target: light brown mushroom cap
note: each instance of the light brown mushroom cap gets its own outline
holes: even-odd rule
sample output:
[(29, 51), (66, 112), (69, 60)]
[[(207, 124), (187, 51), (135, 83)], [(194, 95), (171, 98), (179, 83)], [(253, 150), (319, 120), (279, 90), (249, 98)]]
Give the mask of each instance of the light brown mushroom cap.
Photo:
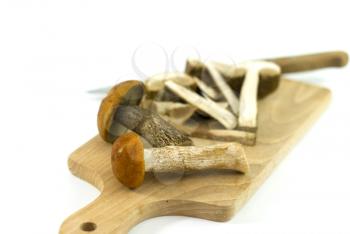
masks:
[(145, 172), (144, 151), (144, 147), (142, 142), (139, 136), (132, 132), (121, 135), (113, 144), (111, 157), (112, 169), (114, 174), (119, 181), (130, 189), (134, 189), (138, 187), (143, 183)]
[(114, 116), (118, 107), (121, 105), (139, 105), (142, 99), (144, 92), (144, 86), (141, 81), (133, 80), (129, 80), (123, 82), (116, 85), (110, 90), (105, 98), (101, 102), (98, 114), (98, 128), (100, 136), (107, 142), (113, 143), (115, 139), (126, 131), (125, 127), (116, 121), (114, 121)]

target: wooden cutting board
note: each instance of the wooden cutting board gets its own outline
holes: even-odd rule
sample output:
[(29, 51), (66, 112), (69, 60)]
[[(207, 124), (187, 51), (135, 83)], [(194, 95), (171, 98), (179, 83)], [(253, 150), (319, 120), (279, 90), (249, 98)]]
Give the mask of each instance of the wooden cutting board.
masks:
[[(61, 226), (60, 234), (77, 233), (127, 233), (129, 229), (142, 221), (156, 216), (173, 215), (189, 216), (218, 221), (225, 221), (230, 219), (248, 200), (271, 173), (274, 168), (319, 116), (328, 104), (331, 96), (329, 90), (299, 82), (283, 79), (277, 91), (259, 102), (258, 134), (256, 147), (246, 147), (247, 156), (251, 167), (251, 172), (247, 175), (216, 171), (186, 174), (180, 174), (176, 176), (165, 178), (155, 175), (147, 175), (144, 184), (136, 190), (130, 190), (122, 185), (113, 177), (110, 162), (111, 145), (103, 141), (97, 136), (93, 138), (74, 152), (68, 160), (69, 168), (73, 174), (89, 182), (101, 191), (101, 195), (89, 205), (67, 218)], [(212, 144), (215, 142), (206, 140), (194, 139), (195, 145)]]

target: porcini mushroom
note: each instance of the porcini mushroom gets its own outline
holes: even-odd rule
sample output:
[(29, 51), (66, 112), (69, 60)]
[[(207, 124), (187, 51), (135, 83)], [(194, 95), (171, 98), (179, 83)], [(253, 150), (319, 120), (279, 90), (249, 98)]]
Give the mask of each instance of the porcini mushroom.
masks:
[(249, 168), (244, 149), (239, 143), (228, 143), (206, 146), (168, 146), (160, 148), (156, 148), (144, 149), (143, 144), (139, 136), (133, 132), (129, 132), (122, 135), (115, 141), (112, 148), (111, 159), (112, 169), (115, 176), (119, 181), (130, 189), (134, 189), (138, 187), (143, 183), (145, 172), (164, 173), (169, 173), (183, 171), (183, 172), (203, 170), (214, 169), (220, 169), (233, 170), (244, 173), (248, 173)]
[(245, 68), (246, 72), (240, 96), (239, 107), (239, 112), (238, 125), (239, 129), (250, 131), (255, 131), (257, 127), (257, 100), (259, 80), (259, 75), (262, 70), (271, 70), (276, 73), (280, 73), (280, 67), (275, 64), (271, 62), (261, 61), (252, 61), (240, 64), (239, 67)]
[(120, 135), (128, 129), (134, 131), (142, 136), (154, 147), (160, 147), (168, 145), (192, 145), (191, 139), (186, 135), (164, 120), (156, 113), (142, 108), (138, 106), (143, 96), (144, 88), (142, 81), (130, 80), (118, 84), (111, 89), (106, 97), (102, 100), (98, 115), (98, 127), (100, 135), (104, 140), (111, 143)]

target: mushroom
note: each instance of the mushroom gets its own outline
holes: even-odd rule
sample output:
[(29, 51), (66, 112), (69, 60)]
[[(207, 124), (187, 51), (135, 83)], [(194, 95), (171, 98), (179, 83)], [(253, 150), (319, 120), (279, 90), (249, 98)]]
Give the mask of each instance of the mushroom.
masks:
[[(223, 101), (215, 101), (216, 104), (225, 109), (228, 109), (229, 105), (227, 102)], [(197, 109), (196, 112), (201, 116), (205, 118), (209, 118), (210, 116), (206, 113), (202, 111), (199, 109)], [(211, 98), (204, 93), (202, 93), (203, 97), (208, 100), (209, 103), (214, 102)]]
[(151, 104), (150, 109), (153, 110), (162, 116), (164, 116), (164, 115), (169, 117), (174, 121), (179, 124), (186, 122), (195, 112), (197, 108), (189, 104), (182, 103), (176, 102), (161, 102), (155, 101)]
[(132, 132), (121, 135), (113, 144), (111, 156), (112, 172), (119, 181), (130, 189), (134, 189), (138, 187), (143, 183), (145, 172), (164, 173), (183, 172), (203, 170), (220, 169), (233, 170), (244, 173), (248, 173), (249, 168), (244, 149), (239, 143), (228, 143), (206, 146), (168, 146), (160, 148), (155, 148), (145, 149), (139, 136)]
[(193, 90), (196, 88), (196, 83), (192, 77), (186, 74), (174, 72), (175, 73), (163, 73), (152, 76), (149, 78), (145, 80), (145, 82), (146, 98), (154, 100), (165, 101), (179, 101), (179, 97), (170, 92), (166, 89), (165, 90), (165, 85), (164, 85), (166, 81), (171, 80), (175, 82), (176, 83), (180, 84)]
[[(276, 58), (266, 59), (261, 60), (272, 62), (279, 66), (280, 66), (282, 73), (288, 73), (305, 71), (309, 71), (317, 69), (332, 67), (342, 67), (346, 65), (348, 61), (348, 57), (347, 53), (340, 51), (335, 51), (331, 52), (327, 52), (296, 56)], [(216, 62), (214, 65), (230, 86), (235, 92), (239, 93), (241, 89), (244, 80), (245, 70), (234, 65), (230, 65)], [(280, 73), (276, 73), (272, 70), (266, 70), (261, 71), (258, 92), (258, 98), (263, 98), (277, 89), (279, 84), (280, 77)], [(205, 65), (200, 60), (192, 59), (187, 59), (185, 73), (199, 78), (203, 78)]]
[(192, 137), (207, 139), (219, 141), (236, 142), (246, 145), (252, 146), (255, 145), (256, 141), (256, 133), (252, 132), (245, 131), (239, 130), (232, 130), (213, 128), (208, 128), (205, 123), (198, 123), (198, 124), (194, 126), (186, 125), (176, 125), (177, 128), (183, 131)]
[[(190, 104), (177, 102), (165, 102), (153, 101), (152, 103), (147, 106), (151, 110), (156, 112), (163, 117), (166, 116), (170, 118), (171, 118), (171, 122), (174, 122), (178, 124), (181, 124), (185, 122), (193, 116), (196, 111), (199, 114), (204, 117), (208, 117), (208, 114), (207, 114), (200, 110), (196, 107)], [(216, 102), (219, 106), (225, 109), (229, 106), (227, 102)], [(205, 99), (209, 99), (208, 97), (204, 97)], [(167, 120), (166, 118), (163, 119)]]
[(144, 90), (144, 86), (141, 81), (133, 80), (129, 80), (118, 84), (111, 89), (107, 95), (102, 101), (100, 107), (98, 115), (98, 127), (100, 136), (106, 141), (112, 143), (116, 138), (129, 129), (141, 135), (154, 147), (160, 147), (168, 145), (193, 145), (192, 140), (186, 135), (164, 120), (156, 113), (142, 108), (138, 106), (143, 96)]
[(200, 110), (206, 113), (212, 117), (220, 122), (225, 128), (230, 129), (235, 128), (237, 124), (237, 120), (235, 116), (229, 111), (222, 107), (214, 101), (207, 99), (188, 89), (177, 84), (172, 81), (168, 81), (164, 83), (166, 87), (180, 97), (185, 100), (190, 104), (196, 107)]
[(233, 113), (237, 116), (238, 116), (239, 102), (238, 98), (224, 79), (213, 64), (211, 63), (206, 63), (205, 66), (214, 82), (223, 95), (230, 106)]
[(219, 100), (221, 96), (219, 92), (218, 92), (212, 87), (208, 85), (204, 82), (196, 77), (194, 77), (194, 79), (198, 87), (202, 93), (202, 95), (205, 95), (214, 100)]
[(257, 127), (257, 96), (259, 81), (259, 76), (261, 71), (266, 70), (270, 70), (276, 73), (280, 73), (280, 67), (275, 64), (271, 62), (261, 61), (251, 61), (249, 62), (243, 63), (237, 66), (245, 69), (246, 73), (244, 81), (242, 86), (239, 103), (239, 112), (238, 125), (239, 129), (244, 130), (251, 131), (255, 131)]

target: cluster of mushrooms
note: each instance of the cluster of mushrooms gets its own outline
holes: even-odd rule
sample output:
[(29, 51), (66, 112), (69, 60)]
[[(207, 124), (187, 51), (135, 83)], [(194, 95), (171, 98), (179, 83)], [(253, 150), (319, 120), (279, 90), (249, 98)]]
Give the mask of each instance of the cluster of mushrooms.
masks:
[[(241, 63), (234, 66), (215, 62), (204, 63), (200, 60), (188, 59), (184, 73), (171, 73), (155, 75), (144, 81), (132, 80), (125, 81), (114, 86), (101, 103), (98, 115), (98, 125), (99, 133), (103, 140), (113, 144), (111, 161), (113, 173), (120, 182), (131, 189), (137, 188), (143, 183), (145, 172), (164, 173), (181, 172), (215, 169), (233, 170), (244, 174), (249, 172), (249, 165), (247, 161), (243, 145), (253, 146), (256, 142), (257, 130), (258, 99), (263, 98), (277, 89), (279, 84), (282, 71), (292, 72), (330, 66), (344, 66), (348, 59), (337, 62), (341, 64), (332, 64), (335, 60), (328, 55), (321, 59), (319, 54), (292, 58), (269, 60), (260, 60)], [(221, 143), (204, 146), (194, 146), (191, 137), (202, 138), (228, 143)], [(316, 56), (316, 62), (310, 62), (305, 66), (305, 58)], [(151, 148), (144, 148), (145, 141)], [(322, 60), (323, 64), (313, 64)]]
[[(278, 87), (280, 69), (277, 65), (266, 62), (248, 63), (241, 67), (235, 68), (224, 64), (212, 63), (205, 64), (197, 60), (187, 60), (186, 73), (172, 73), (156, 75), (143, 82), (135, 80), (125, 81), (114, 86), (103, 100), (101, 104), (98, 116), (98, 126), (100, 135), (105, 141), (113, 143), (112, 152), (112, 166), (114, 174), (119, 181), (130, 188), (137, 188), (143, 183), (145, 172), (164, 173), (182, 171), (189, 171), (209, 169), (229, 169), (241, 172), (246, 174), (249, 169), (244, 150), (241, 144), (254, 145), (257, 127), (257, 97), (264, 97)], [(189, 136), (229, 142), (207, 146), (194, 146)], [(142, 138), (150, 144), (153, 148), (145, 149)], [(258, 90), (259, 75), (262, 70), (262, 81)]]

